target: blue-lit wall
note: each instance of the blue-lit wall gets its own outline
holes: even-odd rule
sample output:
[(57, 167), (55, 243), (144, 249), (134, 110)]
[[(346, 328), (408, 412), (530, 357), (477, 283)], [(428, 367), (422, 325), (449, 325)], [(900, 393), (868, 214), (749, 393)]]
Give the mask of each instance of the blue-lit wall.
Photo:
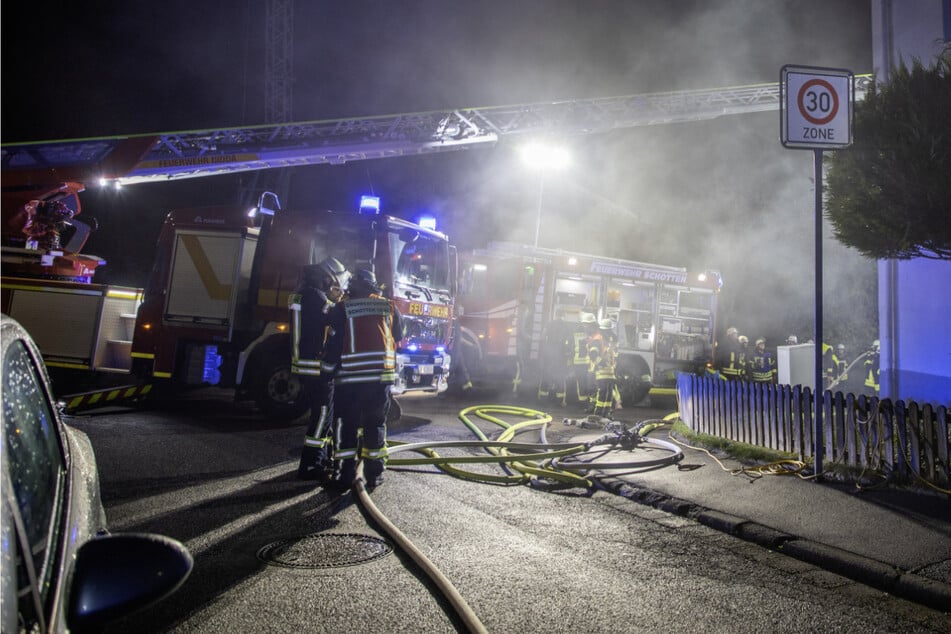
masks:
[[(879, 323), (881, 350), (880, 395), (887, 398), (951, 405), (951, 261), (939, 261), (920, 258), (907, 261), (879, 261)], [(872, 11), (874, 71), (879, 78), (887, 80), (888, 69), (903, 60), (907, 65), (914, 57), (929, 65), (942, 49), (943, 42), (951, 39), (951, 0), (872, 0)]]

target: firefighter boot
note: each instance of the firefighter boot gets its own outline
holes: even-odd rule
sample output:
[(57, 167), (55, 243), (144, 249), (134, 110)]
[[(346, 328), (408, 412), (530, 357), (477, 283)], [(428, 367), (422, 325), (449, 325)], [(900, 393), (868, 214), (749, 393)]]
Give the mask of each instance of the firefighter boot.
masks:
[[(303, 480), (312, 480), (323, 481), (327, 479), (327, 475), (329, 460), (325, 450), (324, 449), (311, 446), (305, 446), (303, 450), (298, 469), (298, 477)], [(332, 464), (330, 470), (332, 473)]]

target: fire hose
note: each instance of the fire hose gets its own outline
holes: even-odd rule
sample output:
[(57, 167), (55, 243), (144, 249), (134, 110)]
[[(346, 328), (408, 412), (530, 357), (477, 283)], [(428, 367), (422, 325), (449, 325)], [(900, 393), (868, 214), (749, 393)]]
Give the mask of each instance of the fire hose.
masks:
[[(647, 440), (644, 436), (649, 430), (643, 425), (628, 429), (608, 419), (590, 420), (591, 424), (600, 423), (613, 431), (586, 442), (548, 444), (544, 429), (553, 421), (551, 415), (532, 409), (506, 405), (480, 405), (463, 409), (458, 416), (479, 440), (465, 441), (442, 441), (411, 443), (391, 442), (387, 445), (388, 466), (406, 466), (430, 464), (452, 475), (478, 481), (506, 484), (522, 484), (544, 479), (572, 486), (594, 487), (595, 483), (585, 475), (595, 470), (648, 468), (677, 463), (684, 455), (675, 444), (655, 439)], [(452, 583), (436, 567), (373, 503), (365, 486), (362, 460), (357, 463), (357, 474), (352, 487), (360, 504), (381, 529), (409, 556), (440, 590), (468, 631), (477, 634), (488, 631)], [(605, 461), (597, 458), (605, 453), (594, 449), (600, 445), (609, 445), (608, 451), (616, 449), (660, 449), (669, 453), (665, 457), (636, 461)], [(504, 474), (482, 473), (460, 468), (454, 464), (497, 463), (505, 470)], [(503, 429), (496, 440), (490, 440), (471, 419), (472, 414)], [(484, 448), (489, 455), (441, 456), (435, 451), (450, 448)], [(514, 442), (511, 438), (533, 428), (538, 428), (542, 443)], [(528, 419), (513, 425), (497, 415), (515, 415)], [(393, 458), (395, 454), (410, 452), (423, 455), (416, 458)]]

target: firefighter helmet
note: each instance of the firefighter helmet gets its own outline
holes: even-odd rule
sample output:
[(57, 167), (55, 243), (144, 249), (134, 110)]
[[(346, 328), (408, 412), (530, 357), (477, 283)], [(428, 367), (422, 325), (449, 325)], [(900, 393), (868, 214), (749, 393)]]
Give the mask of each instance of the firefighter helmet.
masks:
[(876, 353), (880, 351), (880, 341), (875, 339), (872, 343), (872, 350)]
[(790, 335), (787, 337), (786, 344), (789, 345), (797, 345), (798, 343), (798, 339), (796, 335)]
[(372, 294), (381, 294), (382, 288), (377, 282), (375, 275), (371, 270), (363, 269), (359, 271), (349, 280), (348, 291), (351, 297), (367, 297)]
[(331, 257), (329, 257), (316, 264), (306, 265), (303, 272), (305, 283), (315, 286), (325, 292), (329, 291), (334, 286), (342, 287), (346, 285), (346, 269), (340, 261)]
[(748, 337), (744, 335), (740, 335), (738, 338), (739, 343), (744, 344), (748, 344)]
[(597, 322), (596, 316), (592, 313), (582, 312), (580, 318), (581, 323), (588, 324)]
[(755, 345), (757, 345), (764, 344), (764, 346), (766, 342), (765, 338), (761, 337), (757, 339), (756, 338)]
[(598, 322), (600, 330), (604, 330), (606, 331), (613, 330), (614, 322), (610, 319), (603, 319)]
[(738, 335), (738, 330), (734, 327), (729, 327), (726, 332), (726, 335), (729, 336)]

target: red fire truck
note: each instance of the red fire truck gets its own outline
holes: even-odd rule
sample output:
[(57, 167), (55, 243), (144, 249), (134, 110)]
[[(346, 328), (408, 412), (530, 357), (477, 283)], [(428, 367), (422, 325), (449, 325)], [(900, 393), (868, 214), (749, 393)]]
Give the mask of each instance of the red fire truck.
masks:
[[(444, 391), (449, 369), (448, 342), (451, 331), (456, 256), (445, 235), (387, 215), (316, 210), (280, 210), (276, 197), (263, 195), (254, 210), (232, 206), (173, 210), (168, 214), (159, 237), (153, 267), (144, 290), (94, 284), (85, 276), (52, 275), (55, 256), (48, 256), (46, 277), (28, 276), (30, 270), (43, 268), (41, 251), (5, 249), (2, 308), (31, 331), (51, 369), (73, 370), (72, 376), (108, 378), (112, 383), (138, 381), (122, 387), (133, 395), (139, 387), (176, 389), (205, 385), (235, 388), (237, 399), (252, 399), (272, 417), (296, 417), (306, 410), (297, 380), (289, 368), (288, 295), (298, 286), (301, 267), (332, 255), (351, 269), (372, 269), (404, 315), (406, 335), (397, 354), (399, 376), (393, 392), (399, 394), (407, 390)], [(76, 271), (63, 262), (55, 273)]]
[(692, 273), (680, 268), (496, 241), (471, 253), (460, 254), (460, 282), (457, 303), (460, 331), (454, 352), (457, 366), (464, 361), (471, 381), (491, 386), (521, 386), (533, 392), (538, 385), (540, 352), (543, 330), (557, 313), (570, 322), (579, 322), (582, 311), (593, 313), (599, 320), (610, 319), (618, 341), (619, 357), (617, 372), (623, 402), (637, 404), (649, 394), (672, 393), (678, 372), (703, 372), (713, 356), (720, 275), (714, 271)]

